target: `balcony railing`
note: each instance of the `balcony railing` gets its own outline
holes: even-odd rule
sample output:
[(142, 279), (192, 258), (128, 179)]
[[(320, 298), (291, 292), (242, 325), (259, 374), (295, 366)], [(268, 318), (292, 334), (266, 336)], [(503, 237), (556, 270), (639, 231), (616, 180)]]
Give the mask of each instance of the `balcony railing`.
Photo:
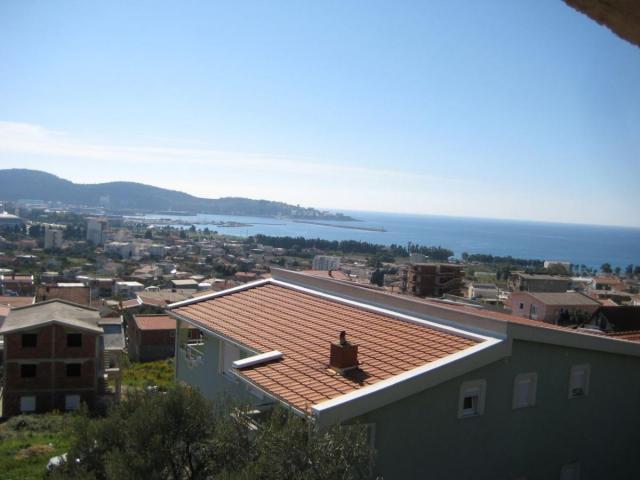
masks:
[(205, 355), (204, 350), (204, 343), (200, 341), (196, 342), (193, 341), (189, 341), (181, 345), (181, 350), (183, 351), (187, 364), (190, 368), (194, 368), (203, 364)]

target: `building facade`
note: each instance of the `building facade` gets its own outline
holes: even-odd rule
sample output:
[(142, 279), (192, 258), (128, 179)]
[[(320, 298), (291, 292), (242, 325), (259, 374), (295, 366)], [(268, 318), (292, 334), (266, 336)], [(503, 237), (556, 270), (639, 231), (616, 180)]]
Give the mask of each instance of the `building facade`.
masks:
[(0, 328), (0, 333), (4, 338), (5, 345), (3, 358), (5, 371), (2, 392), (2, 417), (9, 417), (23, 413), (74, 410), (83, 402), (91, 408), (95, 407), (99, 396), (106, 393), (105, 373), (117, 376), (118, 368), (104, 363), (115, 359), (124, 346), (120, 320), (105, 320), (109, 324), (114, 324), (117, 328), (104, 328), (98, 310), (58, 300), (53, 300), (11, 310)]

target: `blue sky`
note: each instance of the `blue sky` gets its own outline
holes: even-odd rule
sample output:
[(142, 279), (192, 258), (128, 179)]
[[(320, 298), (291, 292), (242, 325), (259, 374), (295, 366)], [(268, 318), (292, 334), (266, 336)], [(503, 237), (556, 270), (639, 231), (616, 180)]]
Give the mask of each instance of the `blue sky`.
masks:
[(349, 209), (640, 226), (640, 50), (559, 1), (349, 1), (297, 2), (128, 1), (92, 2), (6, 0), (0, 3), (0, 168), (38, 168), (78, 182), (130, 180), (186, 191), (203, 197), (246, 196), (338, 210)]

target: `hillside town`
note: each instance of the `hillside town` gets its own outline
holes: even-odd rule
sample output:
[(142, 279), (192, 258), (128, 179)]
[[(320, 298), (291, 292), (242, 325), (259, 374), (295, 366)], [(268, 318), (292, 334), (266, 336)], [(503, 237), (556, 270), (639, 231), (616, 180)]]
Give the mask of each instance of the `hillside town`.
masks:
[[(459, 478), (468, 478), (470, 465), (482, 464), (485, 450), (475, 450), (466, 439), (473, 417), (486, 417), (485, 423), (475, 425), (483, 434), (502, 438), (484, 448), (495, 454), (509, 444), (514, 456), (530, 447), (528, 442), (501, 435), (501, 421), (519, 419), (518, 438), (536, 434), (535, 423), (553, 417), (550, 437), (566, 436), (562, 447), (545, 454), (551, 465), (509, 460), (491, 470), (510, 475), (553, 468), (569, 473), (588, 467), (610, 472), (622, 451), (606, 446), (608, 460), (593, 466), (576, 438), (601, 434), (601, 424), (635, 413), (638, 385), (624, 385), (624, 372), (637, 367), (640, 350), (640, 268), (587, 267), (558, 260), (525, 260), (465, 254), (459, 259), (443, 247), (350, 245), (347, 253), (320, 241), (262, 236), (232, 237), (206, 229), (36, 205), (27, 207), (5, 202), (0, 217), (0, 332), (1, 368), (0, 415), (5, 419), (22, 414), (77, 410), (82, 404), (99, 413), (125, 398), (135, 387), (127, 381), (127, 371), (145, 363), (170, 361), (172, 381), (193, 386), (210, 399), (229, 394), (253, 405), (248, 422), (258, 429), (263, 414), (279, 403), (320, 425), (357, 421), (368, 425), (378, 453), (375, 469), (389, 478), (423, 478), (428, 469), (441, 473), (450, 467), (435, 435), (412, 426), (419, 418), (453, 443), (466, 445), (475, 461), (460, 467)], [(426, 464), (405, 447), (398, 435), (438, 451), (439, 461)], [(162, 389), (151, 376), (137, 384), (149, 389)], [(635, 392), (627, 401), (615, 395), (630, 388)], [(620, 432), (611, 432), (604, 444), (613, 445)], [(576, 423), (589, 410), (592, 423)], [(596, 411), (617, 411), (600, 417)]]

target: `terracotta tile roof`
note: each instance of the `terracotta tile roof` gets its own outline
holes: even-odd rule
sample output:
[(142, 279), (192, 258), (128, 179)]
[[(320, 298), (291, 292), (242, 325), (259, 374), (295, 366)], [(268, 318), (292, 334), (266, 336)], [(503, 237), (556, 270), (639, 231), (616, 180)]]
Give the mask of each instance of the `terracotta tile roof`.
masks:
[(33, 282), (33, 276), (31, 275), (20, 275), (16, 274), (15, 277), (14, 277), (10, 275), (4, 275), (2, 280), (6, 283), (27, 283), (32, 284)]
[(90, 291), (89, 287), (68, 287), (46, 286), (42, 285), (37, 288), (36, 299), (39, 302), (54, 299), (59, 299), (82, 305), (89, 305), (90, 301)]
[(34, 303), (34, 296), (0, 296), (0, 305), (11, 306), (9, 307), (15, 308), (30, 305)]
[[(308, 411), (312, 405), (378, 382), (474, 346), (481, 341), (397, 318), (278, 284), (267, 283), (214, 298), (175, 308), (175, 312), (260, 353), (276, 350), (284, 353), (282, 360), (242, 369), (241, 374), (257, 386), (302, 411)], [(330, 343), (337, 341), (340, 330), (346, 330), (349, 341), (358, 344), (360, 367), (343, 377), (329, 369)]]
[(136, 297), (135, 299), (126, 300), (122, 302), (122, 308), (124, 309), (135, 308), (141, 305), (141, 304)]
[(139, 330), (175, 330), (176, 326), (176, 321), (167, 315), (134, 315), (133, 318)]

